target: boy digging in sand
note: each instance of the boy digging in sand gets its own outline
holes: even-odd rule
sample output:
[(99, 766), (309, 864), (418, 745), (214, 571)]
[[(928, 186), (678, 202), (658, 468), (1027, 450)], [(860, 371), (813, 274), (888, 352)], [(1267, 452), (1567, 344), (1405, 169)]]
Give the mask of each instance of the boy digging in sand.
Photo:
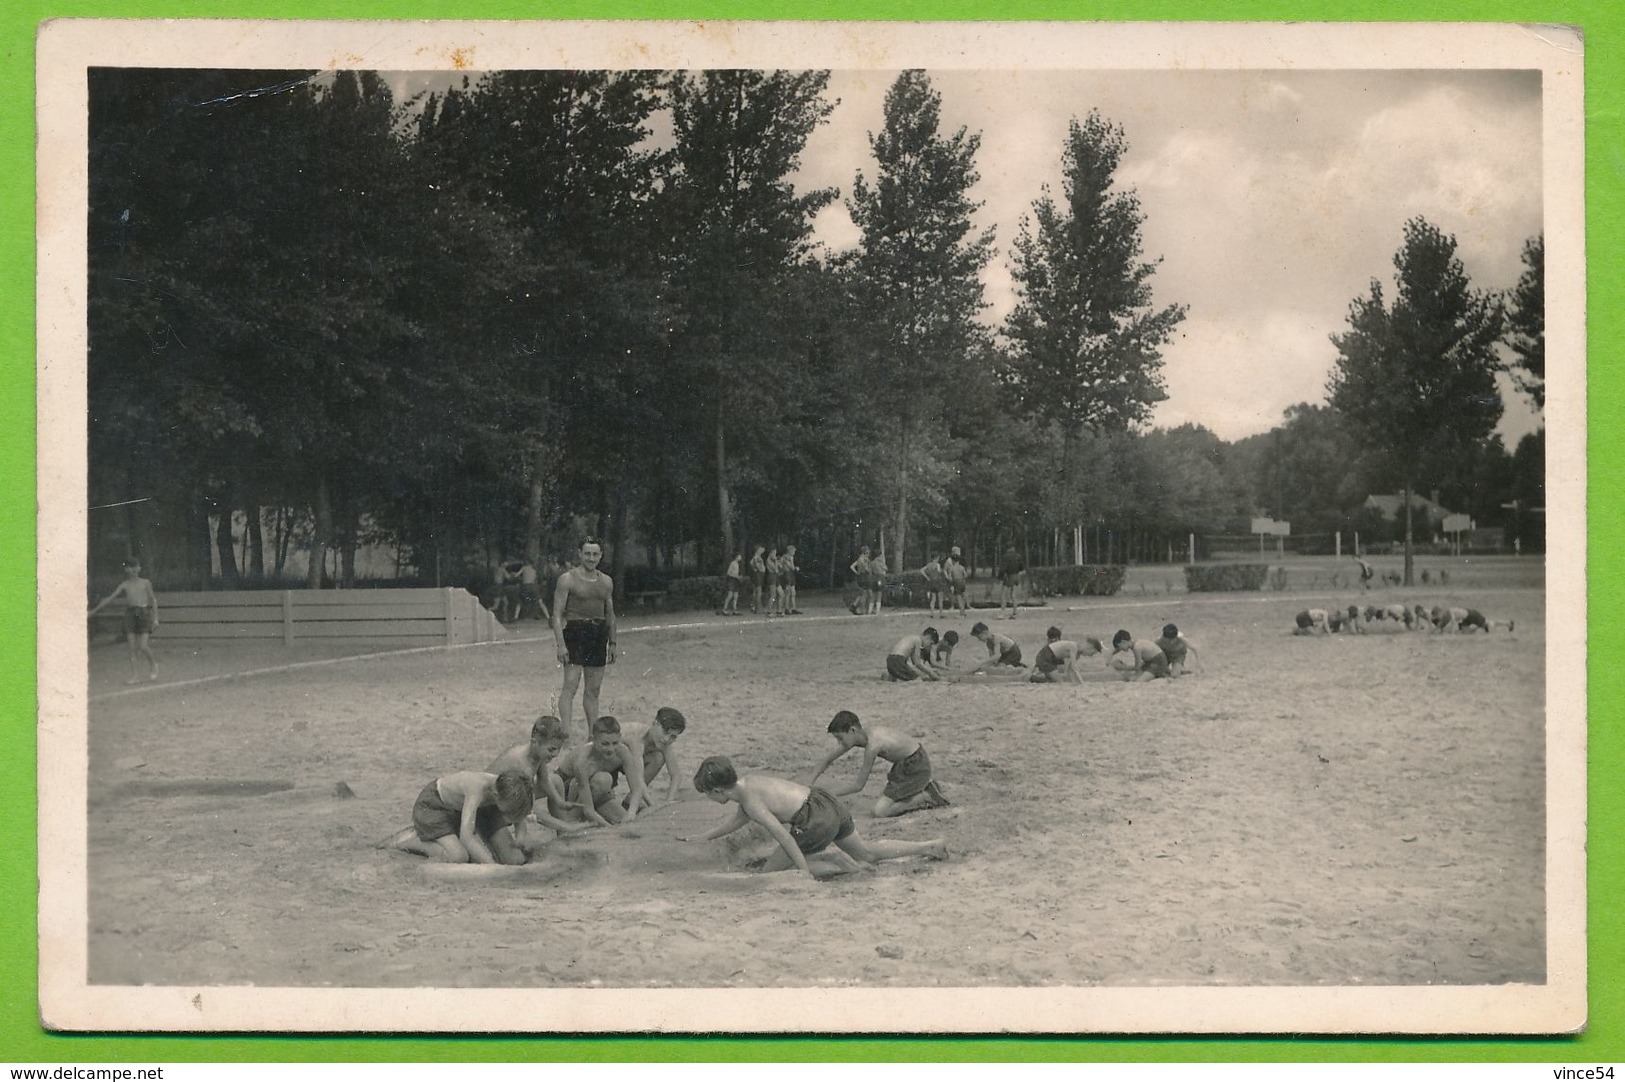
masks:
[[(552, 804), (563, 804), (566, 800), (557, 776), (546, 768), (568, 742), (568, 735), (561, 718), (544, 714), (533, 724), (529, 741), (510, 747), (487, 766), (485, 773), (497, 775), (509, 772), (518, 772), (530, 779), (534, 795)], [(563, 834), (576, 833), (588, 829), (587, 824), (556, 819), (541, 807), (536, 807), (526, 823), (532, 820)], [(516, 825), (515, 835), (528, 853), (535, 847), (536, 840), (528, 837), (524, 825)]]
[(898, 641), (891, 649), (886, 659), (886, 680), (911, 681), (916, 679), (939, 680), (939, 674), (926, 658), (939, 641), (939, 635), (934, 628), (927, 627), (918, 635), (908, 635)]
[(1083, 643), (1064, 639), (1060, 628), (1052, 626), (1046, 630), (1047, 643), (1036, 655), (1029, 681), (1035, 683), (1059, 683), (1068, 680), (1080, 684), (1084, 681), (1076, 669), (1076, 662), (1082, 658), (1104, 653), (1104, 648), (1099, 639), (1087, 636)]
[[(554, 814), (563, 819), (580, 815), (601, 827), (632, 820), (647, 801), (642, 756), (624, 743), (618, 719), (605, 714), (592, 723), (592, 740), (567, 752), (559, 762), (557, 773), (564, 786), (565, 803), (553, 807)], [(624, 801), (617, 798), (616, 785), (622, 773), (627, 777), (630, 793)]]
[(998, 632), (990, 630), (985, 622), (978, 622), (973, 625), (970, 634), (985, 644), (988, 650), (988, 659), (971, 671), (975, 673), (981, 673), (995, 667), (1025, 668), (1020, 649), (1013, 639)]
[(519, 865), (527, 862), (528, 857), (515, 838), (512, 829), (532, 812), (534, 797), (530, 781), (518, 770), (497, 775), (465, 770), (431, 781), (419, 795), (412, 809), (413, 829), (409, 836), (397, 835), (385, 844), (444, 862)]
[(867, 730), (854, 713), (844, 710), (835, 715), (827, 731), (835, 737), (837, 745), (804, 782), (811, 787), (834, 762), (855, 748), (864, 748), (862, 764), (855, 780), (847, 786), (827, 790), (836, 797), (862, 793), (878, 757), (892, 764), (883, 794), (873, 809), (876, 818), (897, 816), (909, 811), (947, 806), (949, 802), (933, 778), (929, 757), (919, 740), (882, 725)]
[(686, 718), (673, 707), (662, 707), (656, 712), (655, 721), (647, 726), (630, 725), (625, 728), (623, 743), (641, 758), (645, 793), (641, 807), (651, 807), (654, 799), (647, 788), (663, 769), (667, 773), (668, 783), (667, 801), (677, 800), (681, 768), (678, 764), (673, 744), (686, 729)]
[[(769, 775), (738, 776), (729, 758), (715, 755), (703, 761), (694, 778), (695, 789), (717, 803), (733, 803), (739, 806), (730, 819), (707, 833), (699, 840), (717, 840), (754, 822), (760, 824), (780, 847), (764, 862), (763, 871), (783, 871), (793, 866), (813, 876), (807, 859), (833, 844), (852, 858), (870, 866), (882, 860), (917, 856), (943, 860), (949, 855), (941, 838), (917, 843), (889, 840), (866, 842), (856, 832), (851, 816), (838, 799), (825, 790)], [(679, 841), (695, 840), (684, 836)]]

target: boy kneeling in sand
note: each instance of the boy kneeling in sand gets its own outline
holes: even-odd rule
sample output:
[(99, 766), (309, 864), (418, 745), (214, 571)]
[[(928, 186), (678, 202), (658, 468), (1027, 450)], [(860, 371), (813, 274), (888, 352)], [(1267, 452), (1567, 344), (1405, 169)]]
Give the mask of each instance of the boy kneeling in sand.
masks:
[(1153, 642), (1163, 653), (1167, 660), (1171, 677), (1178, 677), (1189, 671), (1199, 671), (1191, 667), (1198, 661), (1198, 651), (1180, 632), (1176, 625), (1170, 623), (1163, 627), (1161, 636)]
[[(552, 812), (561, 818), (581, 816), (601, 827), (632, 820), (647, 801), (643, 772), (643, 757), (624, 742), (618, 719), (604, 714), (592, 722), (590, 743), (571, 749), (561, 759), (555, 771), (563, 785), (565, 800), (554, 805)], [(630, 791), (624, 802), (615, 792), (617, 783), (622, 773), (626, 776)]]
[(886, 659), (886, 680), (911, 681), (917, 679), (936, 680), (940, 677), (926, 657), (939, 642), (938, 631), (928, 626), (918, 635), (909, 635), (901, 639), (891, 648)]
[(826, 756), (804, 783), (810, 787), (837, 760), (855, 748), (864, 748), (862, 765), (854, 782), (843, 788), (833, 788), (828, 791), (837, 797), (862, 793), (878, 756), (892, 764), (883, 794), (876, 803), (873, 814), (877, 817), (893, 817), (909, 811), (947, 806), (949, 802), (933, 778), (929, 757), (920, 741), (890, 728), (877, 726), (867, 730), (853, 712), (842, 710), (835, 715), (827, 730), (837, 741), (837, 748)]
[[(916, 856), (945, 860), (948, 851), (941, 838), (917, 843), (888, 840), (866, 843), (856, 832), (852, 818), (840, 801), (826, 790), (767, 775), (738, 776), (729, 758), (715, 755), (703, 761), (694, 778), (695, 789), (717, 803), (737, 803), (738, 809), (730, 819), (707, 833), (700, 840), (717, 840), (754, 822), (760, 824), (780, 846), (764, 863), (763, 871), (782, 871), (794, 866), (812, 876), (807, 857), (816, 855), (833, 843), (845, 854), (865, 864)], [(684, 836), (679, 841), (695, 840)]]
[[(646, 726), (632, 724), (625, 727), (623, 743), (641, 758), (645, 792), (641, 807), (653, 806), (653, 798), (647, 789), (663, 769), (668, 778), (667, 801), (675, 801), (678, 795), (679, 775), (682, 768), (678, 763), (673, 745), (686, 728), (686, 719), (681, 712), (670, 706), (657, 709), (654, 722)], [(630, 802), (630, 794), (622, 804)]]
[(1124, 680), (1141, 682), (1170, 677), (1171, 673), (1167, 657), (1154, 641), (1135, 640), (1127, 630), (1119, 630), (1113, 638), (1114, 653), (1110, 661), (1111, 667), (1122, 673)]
[[(498, 775), (511, 771), (520, 772), (530, 779), (536, 797), (551, 805), (563, 805), (566, 801), (565, 794), (556, 774), (548, 769), (548, 764), (560, 753), (569, 738), (561, 718), (544, 714), (533, 724), (529, 741), (509, 748), (488, 765), (485, 772)], [(564, 834), (576, 833), (588, 829), (587, 823), (569, 822), (550, 815), (543, 807), (537, 806), (523, 824), (516, 825), (515, 835), (527, 852), (532, 851), (540, 840), (529, 836), (527, 825), (532, 821)]]
[(1002, 668), (1006, 671), (1026, 668), (1019, 645), (1011, 638), (995, 631), (991, 631), (986, 623), (979, 621), (972, 626), (970, 635), (982, 642), (988, 648), (988, 659), (970, 671), (977, 673)]
[(392, 846), (444, 862), (519, 865), (529, 859), (514, 837), (512, 828), (523, 821), (533, 808), (534, 798), (531, 782), (518, 770), (497, 775), (464, 770), (431, 781), (419, 795), (412, 809), (413, 834), (390, 839)]

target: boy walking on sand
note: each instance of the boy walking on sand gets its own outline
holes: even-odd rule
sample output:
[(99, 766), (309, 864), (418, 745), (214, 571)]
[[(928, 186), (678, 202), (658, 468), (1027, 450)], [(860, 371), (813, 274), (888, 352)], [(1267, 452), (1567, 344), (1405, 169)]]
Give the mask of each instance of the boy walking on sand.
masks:
[(854, 781), (846, 786), (828, 790), (837, 797), (862, 793), (878, 757), (892, 764), (885, 788), (874, 808), (875, 817), (893, 817), (910, 811), (948, 806), (948, 801), (933, 778), (929, 757), (920, 741), (888, 727), (876, 726), (867, 729), (853, 712), (842, 710), (835, 715), (827, 731), (835, 737), (837, 745), (805, 781), (809, 788), (837, 760), (855, 748), (864, 748), (861, 767)]
[[(871, 865), (883, 860), (918, 856), (930, 859), (946, 859), (948, 851), (941, 839), (910, 843), (893, 840), (865, 842), (856, 831), (850, 813), (829, 791), (768, 775), (738, 776), (729, 758), (717, 755), (704, 760), (694, 778), (694, 788), (716, 803), (733, 803), (739, 806), (732, 817), (700, 838), (707, 841), (719, 839), (754, 822), (760, 824), (780, 846), (764, 863), (763, 871), (781, 871), (794, 867), (812, 876), (807, 858), (823, 851), (832, 843), (853, 859)], [(695, 840), (684, 836), (680, 841)]]
[(150, 582), (141, 576), (141, 566), (139, 560), (132, 558), (123, 562), (124, 579), (114, 591), (91, 609), (88, 615), (92, 617), (115, 600), (122, 597), (126, 605), (123, 626), (130, 648), (131, 674), (126, 684), (139, 683), (138, 659), (144, 658), (147, 664), (146, 681), (151, 682), (157, 681), (157, 666), (150, 644), (150, 635), (158, 625), (158, 604), (155, 592)]

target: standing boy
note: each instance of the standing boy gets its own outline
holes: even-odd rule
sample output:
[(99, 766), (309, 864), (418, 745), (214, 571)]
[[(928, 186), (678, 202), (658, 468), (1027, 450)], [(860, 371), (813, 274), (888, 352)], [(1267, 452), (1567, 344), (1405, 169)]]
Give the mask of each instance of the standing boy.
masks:
[(881, 860), (919, 856), (931, 859), (947, 859), (946, 845), (939, 839), (915, 843), (889, 840), (866, 843), (857, 833), (850, 814), (834, 796), (822, 789), (767, 775), (738, 776), (729, 758), (715, 755), (703, 761), (693, 780), (697, 790), (716, 803), (733, 803), (739, 806), (730, 819), (707, 833), (701, 840), (716, 840), (753, 822), (760, 824), (780, 846), (764, 863), (763, 871), (782, 871), (794, 866), (812, 876), (807, 858), (827, 848), (832, 843), (853, 859), (872, 865)]
[(753, 578), (753, 601), (752, 610), (753, 614), (761, 611), (767, 569), (764, 555), (766, 551), (765, 546), (758, 544), (750, 561)]
[(780, 571), (784, 599), (783, 610), (785, 614), (802, 614), (797, 606), (798, 602), (796, 585), (799, 568), (796, 563), (796, 545), (789, 544), (780, 558)]
[(140, 561), (132, 557), (121, 564), (126, 577), (109, 595), (91, 609), (88, 615), (92, 618), (105, 606), (122, 597), (126, 605), (123, 626), (130, 648), (131, 674), (126, 684), (139, 683), (138, 659), (144, 658), (147, 664), (146, 681), (151, 682), (157, 681), (157, 666), (150, 644), (151, 633), (158, 625), (158, 605), (155, 592), (150, 582), (141, 576)]
[(1001, 607), (1008, 607), (1007, 619), (1015, 619), (1017, 615), (1015, 592), (1025, 568), (1024, 561), (1014, 546), (1007, 548), (1000, 565), (1002, 584), (1002, 592)]
[(613, 584), (611, 578), (597, 570), (602, 557), (602, 547), (596, 538), (588, 537), (581, 544), (579, 551), (581, 565), (561, 573), (557, 582), (552, 623), (557, 658), (564, 670), (559, 714), (568, 732), (570, 728), (572, 705), (577, 686), (584, 683), (582, 698), (584, 719), (589, 728), (596, 716), (605, 667), (616, 660), (616, 620), (613, 603)]
[(827, 728), (838, 744), (805, 781), (809, 788), (837, 760), (855, 748), (864, 748), (862, 764), (854, 781), (846, 786), (827, 790), (836, 797), (862, 793), (878, 757), (892, 764), (883, 793), (874, 807), (875, 817), (893, 817), (910, 811), (946, 806), (950, 804), (933, 778), (929, 757), (919, 740), (885, 726), (865, 727), (853, 712), (842, 710), (836, 714)]
[(722, 607), (719, 611), (720, 615), (738, 615), (738, 603), (742, 580), (742, 554), (735, 553), (728, 564), (725, 572), (726, 584), (726, 592)]
[(871, 614), (871, 598), (869, 564), (870, 548), (866, 545), (860, 547), (859, 553), (849, 567), (859, 592), (855, 613), (861, 615)]
[(968, 617), (968, 600), (967, 595), (968, 569), (962, 558), (959, 546), (954, 546), (943, 566), (951, 603), (954, 610)]
[(941, 616), (942, 600), (947, 583), (940, 554), (932, 553), (930, 560), (918, 571), (925, 580), (929, 609), (934, 616)]

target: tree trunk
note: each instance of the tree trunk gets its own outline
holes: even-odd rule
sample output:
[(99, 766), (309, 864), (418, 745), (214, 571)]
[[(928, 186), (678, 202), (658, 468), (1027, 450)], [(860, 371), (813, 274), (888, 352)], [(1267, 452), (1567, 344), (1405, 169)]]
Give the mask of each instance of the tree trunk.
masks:
[(898, 471), (898, 492), (894, 523), (895, 533), (892, 565), (894, 574), (902, 574), (904, 555), (906, 548), (909, 507), (909, 462), (910, 440), (905, 424), (901, 442)]
[(724, 553), (723, 559), (728, 561), (736, 550), (732, 521), (732, 510), (727, 477), (727, 464), (725, 434), (725, 408), (723, 398), (718, 396), (715, 426), (715, 461), (720, 531)]
[(258, 493), (254, 493), (245, 498), (247, 519), (246, 532), (249, 548), (249, 574), (251, 581), (257, 584), (263, 583), (265, 576), (265, 559), (264, 532)]
[(340, 542), (338, 585), (344, 588), (353, 588), (355, 583), (355, 560), (358, 543), (358, 516), (355, 511), (353, 500), (346, 498), (343, 502), (343, 524)]
[(332, 513), (327, 479), (324, 473), (318, 480), (314, 513), (315, 517), (306, 587), (319, 591), (323, 584), (323, 576), (327, 554), (327, 546), (332, 532)]
[(1412, 488), (1412, 480), (1407, 476), (1404, 488), (1404, 502), (1405, 520), (1403, 585), (1410, 588), (1413, 584), (1413, 528), (1411, 498)]
[(226, 589), (237, 589), (239, 580), (232, 528), (233, 510), (230, 499), (221, 501), (218, 511), (218, 521), (215, 532), (215, 542), (221, 569), (223, 584)]
[(627, 503), (625, 495), (625, 486), (624, 481), (616, 486), (610, 528), (610, 541), (612, 548), (610, 575), (613, 581), (617, 600), (624, 600), (626, 593), (626, 584), (624, 580), (625, 556), (625, 546), (624, 541)]
[(194, 495), (188, 506), (185, 550), (188, 576), (198, 591), (210, 589), (212, 574), (211, 550), (213, 543), (209, 527), (209, 517), (202, 495)]
[(544, 493), (544, 480), (547, 463), (544, 445), (538, 440), (530, 449), (529, 478), (526, 500), (526, 519), (525, 558), (535, 567), (541, 567), (542, 508)]

